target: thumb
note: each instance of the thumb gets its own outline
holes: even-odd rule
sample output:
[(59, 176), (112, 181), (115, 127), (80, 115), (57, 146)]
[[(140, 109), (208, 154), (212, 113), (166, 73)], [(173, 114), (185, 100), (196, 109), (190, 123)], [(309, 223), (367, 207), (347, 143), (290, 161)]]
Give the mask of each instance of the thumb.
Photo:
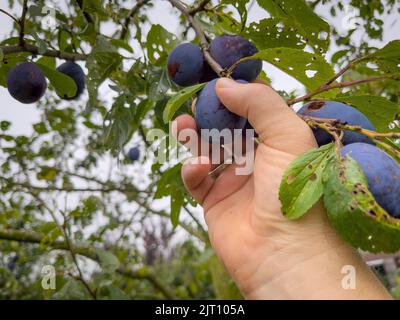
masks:
[(297, 155), (304, 152), (309, 149), (317, 146), (315, 139), (311, 130), (305, 122), (299, 118), (296, 114), (274, 90), (268, 86), (258, 83), (249, 83), (243, 84), (227, 78), (222, 78), (217, 81), (216, 86), (216, 92), (222, 103), (231, 111), (243, 117), (247, 118), (261, 139), (263, 143), (272, 148), (282, 151)]

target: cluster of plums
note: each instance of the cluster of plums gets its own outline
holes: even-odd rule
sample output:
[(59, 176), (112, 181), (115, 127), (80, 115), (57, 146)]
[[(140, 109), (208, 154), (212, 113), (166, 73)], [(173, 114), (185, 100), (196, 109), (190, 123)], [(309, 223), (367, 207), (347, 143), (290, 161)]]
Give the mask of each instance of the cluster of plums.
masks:
[[(208, 64), (199, 46), (191, 43), (184, 43), (177, 46), (170, 54), (167, 62), (169, 75), (173, 82), (180, 86), (189, 86), (201, 82), (205, 82), (209, 81), (199, 94), (196, 105), (195, 117), (197, 125), (200, 129), (206, 129), (210, 130), (214, 129), (221, 130), (227, 128), (233, 132), (234, 129), (243, 130), (251, 127), (245, 118), (243, 118), (229, 111), (226, 107), (222, 105), (215, 92), (215, 85), (218, 77)], [(247, 57), (251, 56), (258, 52), (257, 48), (249, 41), (241, 36), (229, 35), (223, 35), (215, 38), (210, 44), (209, 51), (211, 56), (222, 68), (227, 69), (241, 59)], [(237, 65), (231, 75), (232, 78), (243, 83), (254, 81), (262, 70), (262, 60), (255, 59), (241, 62)], [(216, 141), (211, 138), (210, 141)]]
[[(365, 174), (368, 183), (369, 189), (379, 204), (383, 208), (392, 216), (396, 218), (400, 218), (400, 207), (398, 204), (400, 197), (400, 167), (396, 161), (386, 153), (374, 145), (373, 141), (364, 135), (351, 131), (344, 131), (342, 141), (344, 146), (341, 151), (342, 156), (348, 155), (356, 161)], [(328, 119), (337, 119), (351, 125), (359, 126), (365, 129), (375, 131), (375, 128), (366, 116), (356, 109), (348, 105), (339, 102), (331, 101), (318, 101), (307, 104), (298, 111), (299, 114), (307, 116)], [(313, 131), (318, 144), (324, 145), (332, 141), (332, 136), (322, 129), (314, 129)]]
[[(220, 131), (224, 129), (252, 129), (247, 120), (229, 111), (221, 102), (217, 96), (215, 90), (217, 76), (204, 59), (201, 49), (197, 45), (190, 43), (185, 43), (176, 47), (171, 53), (168, 60), (168, 71), (171, 79), (180, 86), (189, 86), (201, 82), (209, 81), (198, 96), (195, 108), (195, 119), (199, 130), (204, 129)], [(398, 202), (400, 198), (400, 167), (395, 160), (386, 153), (374, 145), (373, 141), (364, 135), (351, 131), (344, 131), (342, 142), (344, 146), (341, 151), (342, 156), (348, 155), (356, 161), (365, 174), (369, 188), (376, 200), (390, 215), (396, 218), (400, 218), (400, 206)], [(356, 109), (348, 105), (334, 101), (315, 101), (304, 106), (297, 112), (302, 115), (327, 119), (336, 119), (349, 124), (375, 131), (375, 128), (366, 116)], [(224, 69), (228, 68), (240, 59), (255, 54), (258, 50), (249, 41), (239, 36), (224, 35), (215, 38), (210, 45), (210, 54)], [(262, 68), (262, 62), (258, 60), (248, 60), (238, 64), (231, 76), (238, 82), (246, 83), (255, 80)], [(332, 142), (332, 136), (322, 129), (313, 129), (314, 134), (319, 146)], [(210, 142), (222, 142), (214, 139)]]
[[(41, 69), (33, 62), (24, 62), (18, 64), (9, 71), (7, 79), (7, 87), (9, 92), (12, 97), (22, 103), (27, 104), (37, 102), (44, 94), (47, 88), (47, 84), (46, 79)], [(69, 61), (60, 65), (57, 69), (60, 72), (72, 78), (76, 84), (77, 90), (75, 96), (71, 97), (60, 97), (69, 100), (77, 98), (83, 91), (85, 87), (84, 73), (81, 67), (74, 62)]]

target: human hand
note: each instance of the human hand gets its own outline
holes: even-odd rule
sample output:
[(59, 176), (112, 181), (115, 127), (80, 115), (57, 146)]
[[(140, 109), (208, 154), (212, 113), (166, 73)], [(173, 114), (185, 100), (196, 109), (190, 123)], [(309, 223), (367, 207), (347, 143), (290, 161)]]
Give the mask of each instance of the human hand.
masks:
[[(251, 124), (259, 135), (261, 142), (256, 148), (253, 174), (247, 175), (238, 175), (234, 172), (238, 165), (234, 164), (228, 167), (216, 178), (208, 174), (214, 168), (209, 159), (202, 157), (187, 163), (182, 167), (182, 175), (186, 188), (199, 203), (203, 206), (211, 243), (215, 251), (246, 298), (254, 299), (277, 298), (388, 298), (387, 293), (368, 270), (355, 251), (342, 242), (330, 226), (327, 220), (322, 203), (318, 203), (308, 214), (298, 221), (287, 220), (281, 213), (281, 206), (278, 195), (281, 178), (289, 163), (302, 153), (317, 146), (311, 129), (295, 113), (273, 89), (262, 84), (240, 84), (225, 78), (218, 81), (216, 87), (217, 94), (223, 104), (231, 111), (248, 119)], [(345, 265), (353, 265), (358, 272), (359, 290), (347, 291), (341, 287), (341, 268)], [(178, 140), (190, 145), (190, 141), (181, 141), (178, 134), (184, 129), (197, 129), (194, 119), (186, 114), (176, 119)]]

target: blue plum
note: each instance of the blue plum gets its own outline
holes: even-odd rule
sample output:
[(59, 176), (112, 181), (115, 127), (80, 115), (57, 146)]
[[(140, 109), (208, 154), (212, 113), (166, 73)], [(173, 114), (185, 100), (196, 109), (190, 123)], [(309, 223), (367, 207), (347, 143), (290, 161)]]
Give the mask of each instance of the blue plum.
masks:
[[(375, 128), (366, 116), (356, 109), (346, 104), (334, 101), (316, 101), (303, 106), (297, 113), (302, 115), (319, 118), (330, 119), (337, 119), (348, 124), (360, 126), (366, 129), (375, 131)], [(344, 145), (357, 142), (373, 143), (370, 139), (360, 133), (348, 131), (344, 131), (343, 142)], [(332, 141), (332, 136), (322, 129), (318, 128), (313, 130), (316, 139), (319, 146), (327, 144)]]
[[(215, 86), (218, 79), (214, 79), (205, 86), (198, 96), (195, 108), (195, 118), (197, 125), (200, 130), (209, 130), (216, 129), (219, 133), (224, 129), (229, 129), (232, 137), (233, 131), (235, 129), (243, 130), (246, 125), (247, 119), (237, 115), (228, 110), (221, 102), (216, 94)], [(211, 136), (209, 141), (217, 143), (221, 142), (222, 140), (211, 139)], [(244, 83), (247, 81), (239, 80), (237, 81)], [(224, 143), (231, 142), (223, 140)], [(201, 131), (202, 135), (204, 135), (204, 131)]]
[(67, 61), (59, 66), (57, 69), (60, 72), (72, 78), (76, 84), (77, 88), (77, 91), (74, 97), (60, 97), (67, 100), (70, 100), (75, 99), (81, 95), (85, 87), (85, 76), (83, 71), (81, 67), (76, 63), (71, 61)]
[[(249, 41), (243, 37), (231, 35), (223, 35), (215, 38), (210, 45), (210, 55), (224, 68), (229, 68), (236, 62), (241, 59), (252, 55), (258, 52), (257, 48)], [(242, 79), (250, 82), (256, 79), (262, 68), (262, 60), (250, 60), (239, 63), (231, 75), (235, 79)]]
[(138, 147), (134, 147), (130, 149), (129, 148), (128, 154), (128, 158), (132, 161), (137, 161), (139, 159), (140, 155), (140, 151)]
[(190, 86), (198, 83), (203, 77), (204, 62), (205, 64), (203, 54), (199, 46), (191, 43), (184, 43), (177, 46), (170, 54), (168, 58), (167, 65), (169, 75), (173, 82), (180, 86)]
[(17, 65), (9, 71), (7, 79), (7, 87), (9, 92), (11, 96), (20, 102), (26, 104), (37, 102), (44, 94), (46, 90), (47, 86), (46, 78), (41, 70), (34, 63), (30, 62), (24, 62)]
[(368, 187), (371, 192), (380, 206), (386, 210), (390, 215), (396, 218), (400, 218), (400, 207), (399, 203), (400, 195), (400, 166), (395, 160), (382, 150), (370, 144), (364, 143), (352, 143), (342, 148), (341, 152), (342, 156), (347, 155), (356, 161), (365, 174), (368, 183)]

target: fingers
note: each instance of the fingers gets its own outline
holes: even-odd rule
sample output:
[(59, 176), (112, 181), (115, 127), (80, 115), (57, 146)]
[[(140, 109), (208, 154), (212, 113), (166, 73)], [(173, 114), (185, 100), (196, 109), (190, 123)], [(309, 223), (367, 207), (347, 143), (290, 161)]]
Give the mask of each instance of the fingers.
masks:
[(268, 86), (258, 83), (241, 84), (227, 78), (222, 78), (217, 81), (216, 86), (216, 92), (222, 103), (233, 112), (243, 117), (246, 117), (259, 135), (263, 143), (273, 148), (293, 154), (300, 154), (312, 147), (316, 147), (316, 143), (311, 130), (296, 114), (274, 90)]
[(207, 157), (200, 157), (196, 158), (193, 158), (183, 164), (181, 174), (185, 186), (188, 191), (198, 203), (202, 204), (209, 191), (212, 187), (215, 180), (208, 174), (211, 170), (211, 163)]
[(172, 133), (175, 138), (189, 150), (191, 154), (195, 157), (206, 156), (212, 159), (213, 168), (223, 162), (231, 156), (229, 149), (223, 149), (217, 144), (211, 144), (201, 138), (197, 131), (197, 127), (194, 118), (190, 116), (185, 114), (185, 115), (178, 116), (172, 124)]

